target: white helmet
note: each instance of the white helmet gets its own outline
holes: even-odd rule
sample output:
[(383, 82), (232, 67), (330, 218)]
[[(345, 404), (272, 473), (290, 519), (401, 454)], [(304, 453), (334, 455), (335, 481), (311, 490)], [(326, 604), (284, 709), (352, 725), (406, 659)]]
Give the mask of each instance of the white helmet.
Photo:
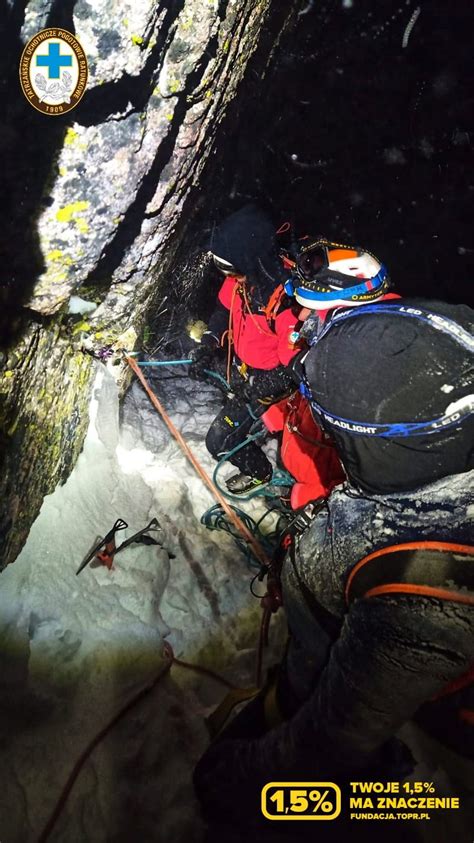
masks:
[[(297, 258), (293, 278), (286, 282), (285, 289), (288, 295), (293, 295), (298, 303), (305, 307), (318, 310), (341, 306), (356, 306), (374, 302), (383, 297), (389, 288), (388, 272), (385, 266), (371, 253), (358, 247), (349, 247), (323, 239), (319, 239), (303, 247)], [(355, 278), (361, 279), (357, 283), (353, 282)]]

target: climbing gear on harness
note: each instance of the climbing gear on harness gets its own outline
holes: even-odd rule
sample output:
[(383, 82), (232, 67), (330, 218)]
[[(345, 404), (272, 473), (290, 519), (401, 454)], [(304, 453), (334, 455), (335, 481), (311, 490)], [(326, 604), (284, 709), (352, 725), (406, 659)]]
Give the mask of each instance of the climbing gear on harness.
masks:
[[(354, 306), (378, 300), (387, 292), (389, 285), (387, 268), (371, 253), (358, 247), (351, 247), (320, 238), (302, 247), (296, 259), (296, 270), (293, 274), (293, 278), (286, 282), (285, 289), (288, 295), (294, 295), (299, 304), (312, 309), (326, 309), (343, 305)], [(355, 284), (354, 278), (364, 279)]]
[(271, 474), (264, 478), (260, 478), (252, 477), (242, 472), (238, 472), (230, 477), (225, 481), (228, 491), (235, 495), (244, 494), (250, 491), (270, 482), (271, 478)]
[(141, 382), (151, 401), (162, 417), (170, 432), (177, 441), (185, 454), (197, 472), (216, 498), (242, 535), (249, 543), (257, 558), (265, 566), (271, 564), (271, 560), (253, 535), (228, 504), (221, 492), (210, 478), (193, 454), (183, 437), (171, 420), (161, 403), (149, 385), (135, 360), (126, 356), (126, 361)]
[[(162, 546), (157, 540), (146, 534), (150, 531), (162, 529), (157, 519), (153, 518), (148, 525), (136, 533), (117, 547), (115, 540), (115, 534), (119, 531), (126, 529), (129, 525), (122, 519), (118, 519), (112, 528), (103, 539), (101, 539), (83, 561), (76, 572), (76, 576), (91, 562), (95, 559), (99, 563), (105, 566), (111, 571), (115, 555), (122, 551), (133, 543), (141, 543), (147, 545), (155, 545)], [(169, 554), (170, 558), (174, 558), (174, 554)]]
[[(243, 316), (252, 322), (258, 334), (270, 337), (276, 337), (275, 322), (279, 312), (286, 304), (287, 292), (281, 284), (274, 289), (265, 305), (260, 305), (256, 311), (252, 308), (252, 289), (244, 278), (233, 278), (234, 284), (229, 305), (229, 315), (228, 326), (221, 338), (221, 346), (227, 340), (227, 378), (230, 382), (230, 376), (234, 338), (234, 306), (236, 297), (240, 297)], [(262, 314), (265, 318), (265, 322), (256, 320)]]
[[(468, 395), (462, 402), (458, 402), (441, 416), (433, 419), (417, 422), (394, 422), (383, 424), (370, 421), (357, 421), (341, 417), (331, 413), (320, 405), (312, 393), (304, 369), (304, 363), (308, 352), (299, 358), (292, 369), (302, 377), (300, 391), (310, 401), (311, 407), (322, 420), (332, 428), (349, 432), (355, 435), (374, 437), (403, 437), (433, 434), (460, 424), (474, 412), (474, 395)], [(474, 351), (474, 337), (466, 330), (451, 319), (421, 308), (410, 307), (402, 304), (381, 303), (374, 306), (368, 306), (335, 314), (321, 332), (309, 342), (313, 346), (320, 342), (334, 326), (342, 322), (371, 313), (379, 315), (388, 314), (417, 319), (449, 336), (459, 345), (470, 352)]]
[(287, 295), (284, 286), (280, 284), (272, 293), (266, 305), (263, 309), (263, 312), (272, 331), (274, 331), (275, 325), (275, 319), (281, 306), (282, 306), (283, 300)]

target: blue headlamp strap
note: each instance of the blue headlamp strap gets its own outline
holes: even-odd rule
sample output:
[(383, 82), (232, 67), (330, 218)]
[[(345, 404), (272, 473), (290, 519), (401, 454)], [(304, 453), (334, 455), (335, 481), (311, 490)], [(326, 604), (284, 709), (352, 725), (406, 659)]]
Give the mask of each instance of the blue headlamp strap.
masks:
[[(382, 437), (386, 438), (416, 436), (438, 433), (442, 430), (458, 425), (474, 412), (474, 395), (466, 396), (465, 400), (450, 412), (435, 419), (418, 422), (397, 422), (382, 424), (350, 420), (330, 413), (316, 401), (305, 377), (300, 386), (300, 390), (310, 403), (311, 407), (323, 421), (335, 429), (349, 432), (354, 435)], [(464, 348), (472, 352), (474, 351), (474, 336), (455, 322), (445, 317), (420, 308), (415, 308), (400, 304), (387, 304), (382, 303), (336, 313), (318, 336), (313, 337), (312, 345), (318, 344), (335, 324), (369, 313), (388, 313), (421, 320), (447, 335)]]
[(457, 425), (474, 412), (474, 396), (467, 396), (465, 404), (449, 413), (432, 420), (419, 422), (398, 422), (383, 424), (358, 422), (329, 413), (311, 395), (306, 384), (302, 384), (300, 390), (308, 399), (313, 410), (328, 424), (337, 430), (349, 432), (354, 435), (389, 438), (416, 436), (438, 433), (443, 430)]
[(319, 335), (312, 338), (309, 344), (314, 345), (324, 337), (332, 327), (341, 322), (371, 313), (378, 314), (388, 313), (404, 317), (415, 318), (426, 323), (448, 335), (456, 342), (469, 351), (474, 352), (474, 336), (461, 326), (449, 318), (431, 312), (421, 308), (417, 308), (398, 303), (380, 302), (372, 305), (367, 305), (334, 313)]
[(387, 269), (383, 264), (378, 273), (373, 277), (351, 287), (341, 288), (327, 292), (319, 292), (310, 288), (309, 286), (295, 286), (293, 279), (288, 279), (285, 283), (284, 287), (287, 295), (292, 296), (296, 293), (310, 301), (325, 303), (330, 307), (331, 302), (338, 302), (342, 299), (349, 301), (356, 300), (361, 296), (366, 296), (371, 293), (375, 296), (382, 287), (388, 276)]

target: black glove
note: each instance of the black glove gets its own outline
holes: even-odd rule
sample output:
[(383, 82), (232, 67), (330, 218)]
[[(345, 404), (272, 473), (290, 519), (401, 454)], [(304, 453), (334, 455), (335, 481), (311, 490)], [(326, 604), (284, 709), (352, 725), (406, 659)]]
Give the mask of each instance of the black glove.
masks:
[(204, 369), (210, 369), (214, 357), (219, 347), (217, 338), (212, 334), (206, 332), (203, 336), (199, 345), (191, 351), (189, 356), (192, 361), (188, 371), (189, 377), (196, 379), (201, 379), (205, 377)]
[(238, 401), (245, 403), (249, 403), (254, 397), (248, 381), (242, 377), (234, 374), (231, 378), (230, 387), (232, 393)]
[(281, 365), (271, 370), (260, 370), (252, 369), (249, 380), (246, 383), (246, 392), (249, 400), (255, 399), (270, 398), (277, 400), (295, 390), (291, 372), (287, 367)]

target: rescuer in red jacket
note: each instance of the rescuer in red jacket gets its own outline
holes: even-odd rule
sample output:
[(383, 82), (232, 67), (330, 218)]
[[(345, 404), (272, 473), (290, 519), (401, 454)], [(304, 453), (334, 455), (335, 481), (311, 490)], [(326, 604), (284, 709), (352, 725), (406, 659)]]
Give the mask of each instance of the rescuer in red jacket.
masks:
[[(359, 305), (368, 301), (373, 302), (399, 298), (396, 294), (387, 292), (389, 285), (387, 271), (373, 255), (363, 249), (347, 247), (324, 240), (316, 241), (307, 238), (298, 258), (299, 283), (292, 280), (286, 282), (287, 292), (291, 293), (302, 307), (299, 313), (301, 328), (300, 332), (306, 347), (340, 309)], [(328, 496), (334, 487), (344, 482), (346, 475), (335, 446), (334, 440), (314, 419), (308, 400), (298, 391), (274, 405), (264, 413), (262, 420), (271, 433), (283, 432), (280, 455), (283, 465), (295, 479), (291, 492), (290, 503), (294, 510), (304, 508), (311, 502)], [(339, 290), (332, 294), (327, 292), (319, 298), (311, 280), (315, 274), (324, 273), (324, 249), (327, 253), (327, 270), (337, 280), (355, 287), (362, 282), (365, 286), (361, 293), (353, 298)], [(334, 300), (327, 299), (332, 295)]]
[[(201, 376), (202, 370), (211, 366), (214, 355), (221, 345), (227, 343), (228, 355), (227, 377), (233, 393), (211, 425), (206, 438), (207, 449), (217, 460), (245, 440), (252, 425), (266, 407), (292, 391), (293, 383), (287, 365), (298, 350), (299, 308), (285, 292), (283, 285), (288, 276), (277, 253), (274, 226), (266, 214), (251, 203), (228, 217), (213, 234), (211, 248), (215, 264), (226, 276), (218, 295), (218, 304), (209, 321), (209, 330), (203, 335), (200, 346), (192, 352), (191, 376)], [(229, 458), (239, 471), (227, 480), (227, 488), (233, 493), (243, 493), (271, 479), (272, 466), (261, 448), (252, 441)]]

